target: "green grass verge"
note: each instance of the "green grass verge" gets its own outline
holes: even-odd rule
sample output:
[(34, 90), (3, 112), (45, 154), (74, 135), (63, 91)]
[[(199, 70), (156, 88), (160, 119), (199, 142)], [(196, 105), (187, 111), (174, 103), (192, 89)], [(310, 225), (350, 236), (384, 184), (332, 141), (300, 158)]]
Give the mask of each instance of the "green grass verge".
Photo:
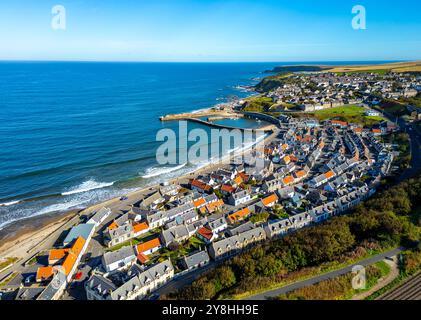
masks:
[(318, 266), (319, 267), (308, 268), (299, 274), (299, 276), (294, 276), (288, 277), (282, 281), (274, 283), (267, 287), (254, 290), (238, 294), (220, 297), (224, 299), (240, 300), (244, 300), (252, 296), (263, 293), (278, 289), (296, 282), (299, 282), (307, 280), (317, 276), (325, 274), (333, 271), (338, 270), (357, 263), (360, 261), (367, 259), (375, 255), (392, 250), (394, 248), (388, 248), (381, 251), (373, 250), (369, 251), (367, 254), (357, 259), (351, 259), (341, 263), (335, 262), (328, 263)]
[(15, 257), (9, 257), (7, 258), (6, 259), (6, 260), (0, 263), (0, 270), (1, 270), (16, 262), (19, 259)]

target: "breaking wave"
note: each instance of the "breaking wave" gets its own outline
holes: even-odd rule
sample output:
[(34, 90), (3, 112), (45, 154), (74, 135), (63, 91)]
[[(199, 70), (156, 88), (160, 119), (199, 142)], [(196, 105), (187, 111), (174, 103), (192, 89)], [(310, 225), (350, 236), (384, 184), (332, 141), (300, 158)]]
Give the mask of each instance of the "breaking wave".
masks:
[(111, 186), (115, 183), (113, 182), (109, 183), (105, 183), (97, 182), (93, 180), (88, 180), (71, 190), (61, 193), (62, 196), (71, 195), (75, 194), (103, 188)]
[(188, 164), (186, 163), (180, 165), (172, 167), (154, 167), (146, 170), (145, 174), (141, 177), (146, 179), (155, 177), (173, 172), (179, 170), (183, 168)]
[(11, 202), (0, 203), (0, 207), (5, 207), (14, 205), (20, 203), (20, 201), (9, 201)]

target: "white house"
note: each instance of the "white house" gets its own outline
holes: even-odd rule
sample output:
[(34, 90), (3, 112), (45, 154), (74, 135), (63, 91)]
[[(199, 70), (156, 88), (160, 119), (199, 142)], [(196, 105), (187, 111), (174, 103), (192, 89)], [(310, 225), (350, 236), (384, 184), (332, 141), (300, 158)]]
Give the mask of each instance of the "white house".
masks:
[(127, 246), (115, 251), (106, 252), (102, 258), (102, 263), (104, 268), (107, 273), (112, 272), (118, 270), (125, 269), (129, 267), (136, 262), (136, 256), (132, 246)]

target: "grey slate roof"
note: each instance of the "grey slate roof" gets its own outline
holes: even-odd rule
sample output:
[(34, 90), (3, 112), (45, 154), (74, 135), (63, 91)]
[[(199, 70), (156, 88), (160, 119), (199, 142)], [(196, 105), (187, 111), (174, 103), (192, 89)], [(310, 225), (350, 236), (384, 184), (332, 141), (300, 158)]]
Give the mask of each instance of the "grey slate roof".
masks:
[(174, 270), (172, 264), (170, 260), (167, 260), (155, 265), (139, 274), (139, 275), (132, 278), (121, 286), (114, 290), (111, 294), (111, 298), (114, 300), (126, 300), (129, 294), (134, 292), (138, 290), (146, 285), (151, 281), (163, 276), (167, 272), (171, 272), (171, 270)]
[(255, 225), (251, 222), (249, 221), (229, 230), (228, 229), (228, 234), (231, 236), (237, 235), (244, 232), (248, 231), (255, 228)]
[(92, 222), (98, 223), (103, 219), (109, 215), (110, 215), (111, 211), (111, 209), (107, 208), (102, 208), (92, 216), (90, 220), (94, 221)]
[(204, 250), (203, 250), (188, 256), (183, 257), (182, 261), (186, 268), (189, 269), (203, 263), (208, 263), (210, 258), (209, 257), (208, 253)]
[(162, 236), (166, 244), (173, 243), (171, 242), (177, 241), (182, 238), (187, 237), (191, 234), (195, 232), (195, 227), (192, 225), (186, 225), (182, 224), (171, 228), (167, 230), (163, 230), (162, 232)]
[(133, 226), (130, 224), (127, 224), (120, 226), (112, 230), (107, 230), (107, 231), (109, 234), (111, 239), (118, 238), (122, 236), (123, 235), (131, 233), (133, 230)]
[(97, 275), (93, 274), (88, 280), (85, 286), (89, 288), (90, 290), (94, 291), (99, 295), (105, 299), (110, 295), (110, 293), (116, 289), (116, 286), (108, 279), (100, 275)]
[(114, 251), (106, 252), (103, 256), (104, 262), (108, 265), (125, 259), (132, 258), (130, 257), (135, 258), (136, 256), (134, 250), (132, 246), (125, 246), (118, 250)]
[(23, 287), (19, 289), (16, 295), (15, 300), (35, 300), (38, 296), (44, 289), (43, 287), (33, 288)]
[(67, 284), (67, 280), (65, 275), (61, 272), (57, 272), (49, 284), (44, 290), (38, 297), (37, 300), (51, 300), (53, 299), (55, 294), (57, 294), (58, 290), (60, 289)]
[(92, 224), (80, 224), (72, 228), (63, 241), (63, 245), (65, 246), (70, 243), (76, 239), (80, 236), (81, 236), (86, 240), (87, 240), (92, 231), (95, 226)]

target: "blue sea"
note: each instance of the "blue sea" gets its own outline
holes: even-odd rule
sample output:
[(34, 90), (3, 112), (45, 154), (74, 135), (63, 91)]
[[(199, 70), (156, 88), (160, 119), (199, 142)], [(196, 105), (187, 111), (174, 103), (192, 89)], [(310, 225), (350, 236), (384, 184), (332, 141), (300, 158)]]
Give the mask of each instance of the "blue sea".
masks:
[[(161, 115), (205, 109), (226, 101), (232, 96), (243, 97), (252, 94), (241, 87), (256, 84), (261, 77), (266, 76), (262, 72), (283, 63), (111, 63), (89, 62), (0, 62), (0, 228), (14, 221), (37, 215), (77, 208), (125, 194), (138, 188), (164, 181), (169, 178), (194, 170), (197, 165), (183, 164), (176, 166), (162, 166), (157, 164), (155, 153), (161, 142), (156, 141), (156, 132), (163, 127), (178, 129), (178, 122), (159, 122)], [(236, 120), (236, 126), (255, 126), (252, 120)], [(190, 123), (189, 130), (203, 125)]]

